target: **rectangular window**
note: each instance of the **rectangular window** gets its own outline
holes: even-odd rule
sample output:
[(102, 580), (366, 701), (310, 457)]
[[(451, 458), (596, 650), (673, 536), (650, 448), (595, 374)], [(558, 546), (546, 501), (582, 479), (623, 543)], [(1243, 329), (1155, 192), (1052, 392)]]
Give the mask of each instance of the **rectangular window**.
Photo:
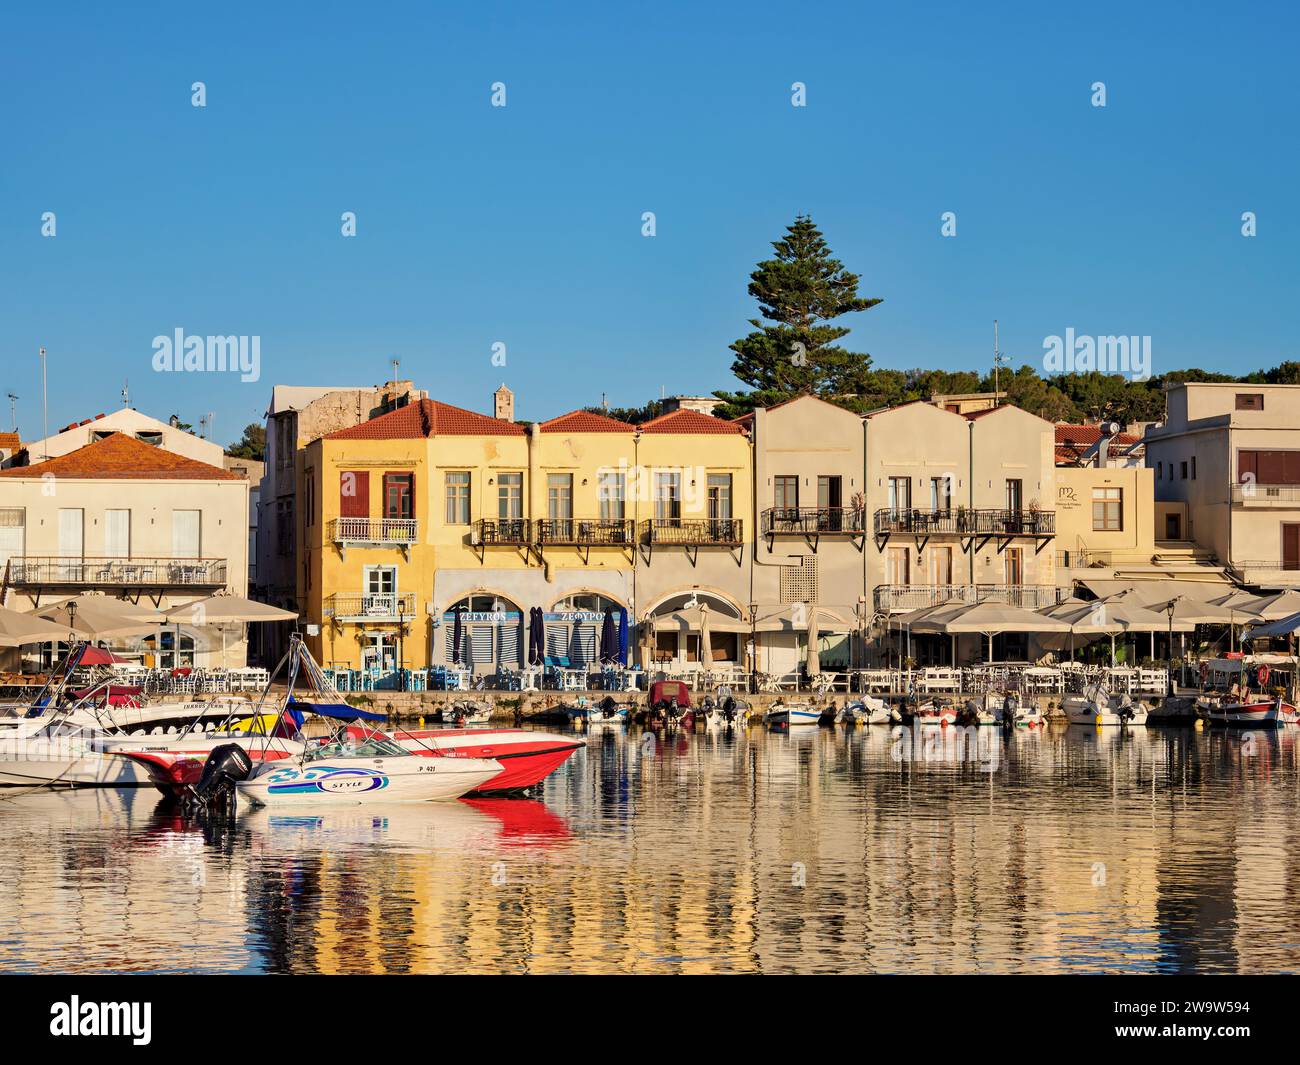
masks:
[(1023, 548), (1008, 548), (1005, 552), (1005, 584), (1009, 586), (1018, 586), (1023, 584)]
[(172, 515), (172, 556), (177, 559), (196, 559), (201, 557), (201, 512), (197, 510), (173, 510)]
[(522, 486), (523, 474), (518, 472), (500, 474), (498, 478), (498, 518), (505, 520), (518, 520), (522, 518)]
[(1180, 473), (1181, 479), (1185, 480), (1188, 479), (1188, 463), (1185, 459), (1180, 462)]
[(911, 477), (890, 477), (888, 484), (888, 497), (889, 509), (894, 516), (898, 516), (904, 511), (911, 509)]
[(130, 509), (112, 509), (105, 511), (105, 546), (104, 555), (108, 558), (130, 558)]
[(0, 508), (0, 578), (4, 573), (11, 558), (21, 560), (25, 553), (25, 508)]
[(1260, 411), (1264, 410), (1264, 398), (1263, 394), (1253, 393), (1237, 393), (1235, 399), (1235, 406), (1237, 410)]
[(1122, 531), (1123, 499), (1123, 490), (1119, 487), (1094, 487), (1092, 491), (1092, 527), (1094, 531), (1106, 531), (1115, 532)]
[(910, 584), (909, 551), (905, 548), (890, 548), (888, 555), (888, 562), (887, 583), (891, 585), (906, 586)]
[(1163, 480), (1163, 462), (1161, 461), (1157, 463), (1156, 472), (1157, 470), (1157, 480)]
[(573, 474), (547, 474), (547, 517), (553, 521), (567, 521), (573, 519)]
[(797, 510), (799, 505), (798, 490), (798, 477), (789, 475), (779, 475), (774, 477), (774, 507), (778, 509)]
[(1006, 479), (1006, 509), (1013, 514), (1020, 512), (1023, 508), (1023, 482), (1019, 479)]
[(345, 518), (366, 518), (370, 517), (368, 471), (346, 471), (340, 471), (339, 494), (339, 516)]
[(931, 490), (931, 509), (938, 514), (947, 514), (951, 509), (951, 492), (952, 482), (950, 477), (932, 477), (930, 482)]
[(309, 528), (313, 526), (315, 510), (314, 495), (314, 468), (308, 468), (305, 473), (304, 484), (304, 509), (305, 525)]
[(1300, 451), (1262, 450), (1239, 450), (1238, 455), (1238, 481), (1266, 485), (1289, 485), (1300, 484)]
[(654, 502), (656, 519), (665, 520), (679, 520), (681, 516), (681, 473), (676, 471), (657, 471), (654, 476), (655, 492)]
[(707, 495), (708, 515), (711, 520), (718, 521), (729, 520), (732, 516), (732, 476), (728, 474), (711, 474), (707, 475)]
[(604, 520), (624, 520), (625, 514), (626, 478), (624, 472), (604, 471), (599, 474), (598, 483), (600, 518)]
[(818, 479), (818, 508), (822, 510), (836, 510), (842, 507), (842, 480), (841, 476), (821, 475)]
[(1196, 456), (1192, 456), (1190, 470), (1191, 479), (1195, 481), (1197, 474)]
[(384, 517), (391, 519), (414, 519), (414, 502), (413, 497), (414, 475), (410, 473), (386, 473), (383, 477)]
[(926, 549), (926, 553), (929, 557), (929, 583), (937, 586), (950, 585), (952, 581), (952, 548), (931, 546)]
[(445, 522), (451, 525), (468, 525), (470, 521), (470, 473), (466, 471), (446, 472), (445, 479)]

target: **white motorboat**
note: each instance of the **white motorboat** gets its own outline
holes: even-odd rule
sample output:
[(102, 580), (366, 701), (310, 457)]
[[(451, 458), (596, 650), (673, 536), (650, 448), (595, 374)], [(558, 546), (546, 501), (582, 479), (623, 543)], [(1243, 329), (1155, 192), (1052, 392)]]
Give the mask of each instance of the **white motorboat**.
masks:
[(891, 719), (891, 710), (884, 700), (870, 695), (864, 695), (845, 704), (837, 714), (837, 721), (847, 725), (888, 724)]
[(823, 712), (820, 708), (803, 704), (791, 704), (775, 703), (767, 711), (764, 719), (766, 725), (771, 728), (785, 728), (819, 724)]
[(1093, 726), (1103, 726), (1146, 725), (1149, 709), (1144, 702), (1135, 702), (1125, 693), (1113, 694), (1100, 685), (1092, 685), (1082, 695), (1065, 697), (1062, 701), (1062, 707), (1071, 723)]
[(455, 800), (502, 773), (502, 764), (494, 759), (472, 758), (428, 758), (415, 755), (390, 739), (376, 733), (359, 742), (335, 740), (309, 747), (301, 756), (256, 764), (250, 777), (237, 783), (238, 795), (266, 807), (309, 804), (402, 803)]
[(486, 724), (491, 720), (492, 712), (492, 705), (487, 702), (476, 700), (467, 700), (452, 703), (442, 709), (440, 717), (443, 723), (464, 726)]

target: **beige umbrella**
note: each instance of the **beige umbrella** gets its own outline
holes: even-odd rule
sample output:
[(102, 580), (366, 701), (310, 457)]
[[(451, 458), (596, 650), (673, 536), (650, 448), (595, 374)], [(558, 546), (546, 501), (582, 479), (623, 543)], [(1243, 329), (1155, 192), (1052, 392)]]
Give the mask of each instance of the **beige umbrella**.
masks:
[(1031, 610), (1000, 603), (986, 601), (973, 604), (961, 604), (950, 609), (938, 610), (910, 625), (915, 631), (951, 634), (978, 633), (987, 636), (989, 661), (992, 661), (992, 639), (995, 634), (1006, 632), (1040, 633), (1045, 632), (1068, 632), (1071, 628), (1066, 622)]
[[(80, 597), (86, 601), (79, 605), (74, 601), (33, 613), (64, 628), (65, 637), (93, 639), (152, 633), (166, 619), (159, 612), (151, 619), (136, 611), (132, 614), (115, 609), (120, 601), (102, 597), (103, 603), (94, 602), (95, 597)], [(128, 608), (132, 605), (123, 603)]]
[(87, 608), (94, 610), (109, 610), (120, 617), (136, 620), (147, 620), (156, 622), (165, 618), (162, 612), (146, 604), (142, 604), (96, 592), (87, 592), (74, 597), (49, 604), (47, 607), (32, 612), (44, 615), (47, 611), (74, 606), (78, 612)]
[(61, 641), (69, 635), (67, 628), (44, 619), (0, 606), (0, 647), (16, 647), (29, 644)]
[(700, 621), (699, 627), (700, 641), (700, 661), (704, 671), (709, 671), (713, 664), (709, 618), (709, 609), (707, 603), (701, 603), (699, 607)]
[(810, 603), (808, 608), (807, 631), (806, 671), (810, 679), (820, 674), (819, 645), (820, 635), (816, 609)]
[(166, 613), (167, 619), (178, 624), (185, 622), (192, 626), (214, 626), (221, 632), (221, 661), (223, 667), (227, 667), (226, 626), (242, 623), (261, 623), (296, 619), (298, 615), (294, 612), (278, 608), (229, 593), (221, 593), (187, 604), (173, 608)]
[(655, 666), (656, 635), (656, 626), (653, 616), (647, 616), (642, 623), (642, 639), (641, 643), (642, 649), (642, 668), (649, 673)]

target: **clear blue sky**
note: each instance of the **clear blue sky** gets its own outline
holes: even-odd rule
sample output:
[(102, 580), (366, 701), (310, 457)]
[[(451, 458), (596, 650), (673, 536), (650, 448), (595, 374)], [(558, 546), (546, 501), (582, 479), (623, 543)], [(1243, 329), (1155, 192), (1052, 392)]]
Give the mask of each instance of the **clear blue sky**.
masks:
[[(884, 304), (852, 319), (851, 343), (885, 367), (987, 368), (995, 316), (1008, 353), (1039, 365), (1043, 336), (1064, 332), (1151, 335), (1155, 373), (1186, 366), (1242, 371), (1297, 357), (1296, 14), (1282, 4), (934, 4), (324, 4), (80, 5), (9, 2), (0, 16), (0, 387), (20, 394), (19, 425), (29, 439), (40, 429), (37, 347), (50, 350), (50, 426), (117, 407), (124, 378), (137, 408), (194, 422), (211, 409), (223, 444), (263, 413), (273, 383), (368, 384), (383, 381), (396, 354), (406, 375), (447, 401), (483, 410), (503, 378), (519, 394), (519, 417), (544, 417), (608, 397), (616, 405), (733, 386), (728, 348), (754, 312), (746, 276), (797, 212), (811, 212), (839, 256)], [(261, 336), (261, 381), (152, 372), (152, 338), (178, 329)], [(340, 236), (340, 213), (357, 212), (359, 236)], [(940, 214), (957, 212), (957, 238), (940, 237)], [(1242, 238), (1240, 214), (1257, 212), (1259, 236)], [(658, 236), (640, 236), (642, 211), (657, 213)], [(507, 108), (490, 107), (492, 82), (507, 84)], [(193, 81), (207, 83), (207, 108), (190, 106)], [(1090, 85), (1105, 81), (1108, 107), (1090, 106)], [(807, 83), (807, 107), (790, 106), (793, 81)], [(508, 345), (505, 371), (489, 364), (495, 341)], [(57, 213), (57, 237), (40, 236), (44, 211)]]

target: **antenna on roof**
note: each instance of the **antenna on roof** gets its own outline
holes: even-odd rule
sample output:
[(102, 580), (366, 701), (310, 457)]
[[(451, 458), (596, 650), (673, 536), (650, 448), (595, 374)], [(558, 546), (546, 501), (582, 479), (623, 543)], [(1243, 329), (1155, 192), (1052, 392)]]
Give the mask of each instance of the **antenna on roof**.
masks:
[(398, 375), (398, 369), (400, 365), (400, 359), (396, 357), (392, 357), (390, 360), (392, 367), (392, 375), (390, 379), (394, 382), (396, 382)]
[(215, 412), (208, 412), (200, 418), (200, 438), (206, 439), (211, 437), (211, 428), (215, 420)]
[(121, 392), (124, 407), (130, 408), (129, 389), (129, 379), (124, 381), (124, 385)]
[[(46, 366), (46, 350), (43, 346), (38, 349), (41, 369), (42, 391), (43, 441), (48, 441), (48, 400)], [(48, 444), (46, 443), (43, 458), (48, 460)]]
[(607, 397), (607, 393), (602, 392), (601, 406), (604, 411), (608, 414), (609, 407)]
[(15, 433), (19, 432), (16, 420), (16, 401), (21, 397), (10, 391), (7, 395), (11, 405), (11, 413), (12, 431)]
[(1011, 357), (1000, 350), (998, 336), (998, 320), (994, 319), (994, 338), (993, 357), (995, 381), (994, 394), (994, 407), (998, 406), (1000, 401), (1000, 366), (1011, 362)]

